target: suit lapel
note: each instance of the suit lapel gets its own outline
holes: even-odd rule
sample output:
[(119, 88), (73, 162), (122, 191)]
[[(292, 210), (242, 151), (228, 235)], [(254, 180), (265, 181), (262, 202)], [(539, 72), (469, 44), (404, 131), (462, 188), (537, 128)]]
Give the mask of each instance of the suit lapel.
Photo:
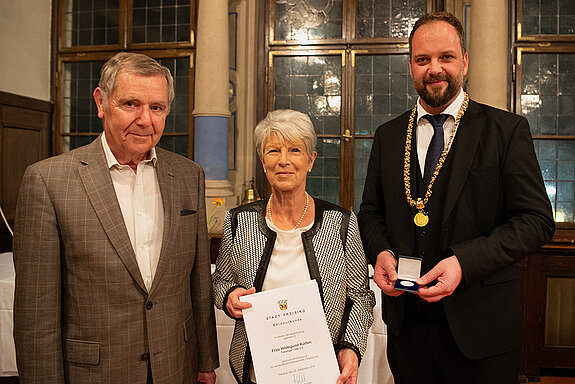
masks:
[(156, 148), (156, 153), (158, 158), (157, 165), (157, 174), (164, 210), (164, 225), (161, 250), (159, 259), (150, 294), (154, 292), (161, 278), (167, 267), (170, 255), (177, 233), (177, 229), (179, 225), (180, 213), (180, 206), (178, 193), (179, 189), (175, 178), (170, 159), (166, 157), (160, 148)]
[(444, 224), (454, 207), (466, 181), (474, 159), (479, 146), (480, 140), (484, 126), (484, 119), (480, 113), (481, 109), (477, 103), (470, 101), (469, 106), (460, 123), (454, 143), (452, 168), (449, 176), (449, 180), (443, 214), (443, 222)]
[(81, 160), (82, 165), (79, 169), (79, 174), (89, 199), (100, 222), (109, 239), (126, 268), (135, 280), (144, 291), (146, 290), (126, 228), (107, 165), (105, 156), (101, 142), (100, 135), (90, 146), (85, 158)]

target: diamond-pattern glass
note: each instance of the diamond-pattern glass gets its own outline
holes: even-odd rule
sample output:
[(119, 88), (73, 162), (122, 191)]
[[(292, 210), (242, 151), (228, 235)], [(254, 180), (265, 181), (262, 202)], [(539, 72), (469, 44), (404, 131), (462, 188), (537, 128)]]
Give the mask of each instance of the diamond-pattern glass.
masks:
[(343, 0), (276, 0), (276, 16), (274, 34), (275, 40), (296, 40), (301, 41), (323, 39), (340, 39), (342, 36), (342, 20)]
[(135, 43), (157, 43), (186, 42), (190, 41), (190, 0), (134, 0), (132, 11), (132, 41)]
[[(533, 136), (575, 136), (575, 54), (536, 53), (522, 54), (522, 77), (521, 112), (529, 121)], [(556, 222), (571, 222), (575, 221), (574, 205), (575, 201), (574, 180), (575, 158), (575, 140), (553, 140), (538, 138), (535, 142), (535, 146), (547, 192), (552, 204)]]
[(408, 37), (413, 25), (426, 11), (426, 0), (357, 0), (356, 5), (356, 37), (361, 38), (404, 38)]
[(532, 35), (571, 35), (575, 34), (575, 2), (572, 0), (522, 0), (522, 34), (527, 36)]
[(66, 0), (64, 8), (64, 32), (62, 41), (64, 47), (86, 46), (97, 45), (113, 45), (119, 43), (119, 0)]

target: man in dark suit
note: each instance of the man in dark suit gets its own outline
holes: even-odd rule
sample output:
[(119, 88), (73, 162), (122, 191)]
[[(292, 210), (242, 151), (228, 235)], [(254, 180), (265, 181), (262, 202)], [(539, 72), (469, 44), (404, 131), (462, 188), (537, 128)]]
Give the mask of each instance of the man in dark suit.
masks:
[[(388, 359), (396, 384), (415, 383), (516, 383), (521, 330), (521, 318), (518, 261), (551, 239), (554, 231), (552, 212), (535, 154), (528, 124), (522, 117), (469, 100), (461, 87), (468, 68), (468, 58), (464, 45), (463, 27), (452, 14), (431, 12), (416, 22), (410, 36), (410, 72), (420, 99), (414, 109), (378, 128), (370, 157), (362, 202), (358, 218), (366, 252), (374, 266), (374, 280), (383, 291), (383, 316), (388, 328)], [(415, 276), (403, 275), (398, 280), (398, 271), (410, 265), (416, 267)]]
[(147, 56), (133, 53), (120, 53), (109, 60), (102, 69), (99, 87), (93, 92), (99, 116), (103, 121), (104, 133), (88, 145), (30, 166), (24, 176), (17, 207), (14, 242), (14, 259), (16, 274), (14, 313), (14, 335), (20, 383), (61, 383), (190, 384), (200, 382), (214, 384), (218, 358), (209, 260), (204, 190), (204, 175), (201, 167), (190, 160), (157, 147), (174, 94), (173, 79), (168, 69)]

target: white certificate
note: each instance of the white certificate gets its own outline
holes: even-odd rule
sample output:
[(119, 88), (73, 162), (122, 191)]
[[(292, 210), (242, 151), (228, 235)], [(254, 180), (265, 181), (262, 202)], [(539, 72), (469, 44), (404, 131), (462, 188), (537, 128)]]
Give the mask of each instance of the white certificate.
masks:
[(241, 297), (242, 301), (251, 303), (252, 307), (243, 311), (243, 315), (249, 341), (257, 383), (262, 384), (335, 384), (339, 375), (339, 371), (316, 281), (312, 280), (304, 283), (265, 291)]

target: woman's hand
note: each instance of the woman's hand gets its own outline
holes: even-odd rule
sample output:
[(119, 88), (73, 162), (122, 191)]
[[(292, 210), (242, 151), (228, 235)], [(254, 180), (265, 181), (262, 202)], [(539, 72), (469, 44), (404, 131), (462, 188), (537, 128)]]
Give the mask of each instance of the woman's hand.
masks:
[(228, 299), (226, 305), (227, 310), (234, 318), (241, 319), (243, 318), (242, 310), (252, 307), (251, 303), (245, 302), (240, 301), (239, 297), (256, 293), (255, 287), (253, 287), (246, 291), (244, 288), (237, 288), (228, 295)]
[(348, 348), (344, 348), (338, 352), (337, 357), (339, 368), (341, 373), (337, 380), (337, 384), (357, 384), (358, 368), (358, 363), (359, 365), (357, 354), (352, 349)]

